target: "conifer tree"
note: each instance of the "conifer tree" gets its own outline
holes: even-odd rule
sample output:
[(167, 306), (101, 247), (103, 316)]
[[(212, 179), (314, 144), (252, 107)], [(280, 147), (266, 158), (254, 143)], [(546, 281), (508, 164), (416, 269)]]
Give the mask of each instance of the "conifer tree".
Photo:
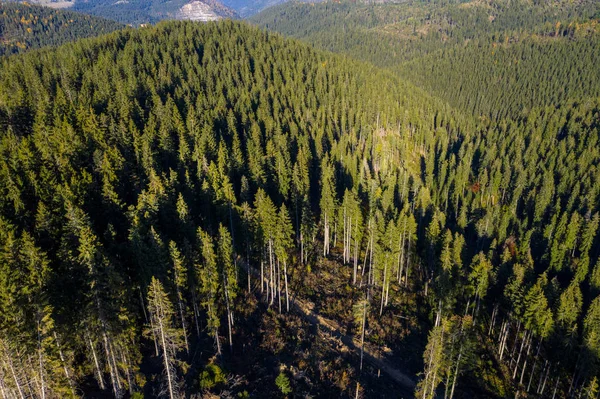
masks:
[(163, 372), (165, 380), (163, 389), (159, 396), (175, 399), (180, 397), (178, 380), (176, 366), (176, 357), (178, 352), (183, 346), (182, 334), (180, 330), (174, 327), (173, 320), (176, 314), (170, 301), (160, 281), (153, 277), (149, 286), (147, 299), (148, 307), (148, 311), (152, 322), (146, 330), (147, 335), (152, 334), (160, 351), (160, 355), (162, 358)]

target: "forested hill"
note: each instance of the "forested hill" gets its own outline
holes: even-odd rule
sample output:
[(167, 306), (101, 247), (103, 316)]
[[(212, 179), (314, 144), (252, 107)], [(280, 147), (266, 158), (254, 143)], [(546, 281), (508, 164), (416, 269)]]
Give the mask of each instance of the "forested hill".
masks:
[(327, 3), (314, 5), (291, 3), (265, 10), (251, 19), (259, 25), (308, 42), (317, 47), (341, 53), (388, 68), (466, 112), (493, 118), (516, 117), (535, 106), (558, 106), (566, 102), (600, 95), (599, 70), (597, 66), (600, 61), (598, 20), (600, 16), (600, 3), (592, 1), (571, 2), (553, 1), (537, 4), (523, 0), (493, 0), (489, 1), (451, 2), (412, 1), (400, 4), (360, 5), (349, 3)]
[(336, 321), (345, 336), (354, 335), (353, 346), (369, 350), (417, 380), (416, 397), (431, 399), (444, 392), (447, 397), (597, 396), (600, 367), (600, 124), (600, 98), (563, 102), (560, 107), (539, 105), (517, 116), (496, 121), (467, 117), (394, 74), (344, 56), (330, 54), (242, 23), (225, 21), (205, 24), (170, 22), (139, 30), (126, 30), (45, 50), (0, 59), (0, 378), (0, 387), (9, 397), (134, 396), (178, 397), (197, 394), (230, 397), (322, 396), (327, 397), (388, 397), (398, 394), (398, 386), (363, 361), (362, 350), (349, 352), (333, 337), (324, 335), (292, 309), (296, 297), (312, 304), (317, 315)]
[(48, 46), (56, 46), (85, 37), (97, 36), (123, 28), (124, 26), (113, 21), (74, 12), (53, 9), (24, 3), (0, 2), (0, 56), (22, 52), (30, 49)]
[[(386, 215), (398, 214), (395, 190), (396, 170), (403, 170), (403, 200), (420, 185), (419, 158), (412, 148), (433, 149), (436, 141), (458, 140), (464, 133), (454, 125), (466, 126), (417, 89), (366, 65), (328, 54), (239, 23), (227, 22), (203, 24), (172, 22), (145, 29), (121, 31), (99, 38), (0, 60), (0, 249), (0, 371), (15, 378), (0, 380), (11, 396), (29, 388), (37, 398), (46, 395), (63, 397), (99, 391), (118, 396), (127, 391), (154, 396), (163, 389), (191, 393), (211, 389), (216, 393), (249, 391), (261, 398), (278, 391), (270, 366), (299, 368), (304, 377), (292, 385), (298, 393), (339, 395), (355, 391), (359, 365), (340, 356), (324, 359), (322, 344), (304, 327), (298, 331), (296, 318), (265, 311), (287, 312), (288, 289), (300, 291), (309, 262), (316, 268), (316, 250), (322, 181), (327, 203), (333, 206), (346, 187), (356, 194), (355, 209), (361, 212), (370, 191), (385, 204)], [(271, 253), (269, 285), (247, 291), (250, 280), (233, 254), (242, 254), (256, 271)], [(381, 393), (381, 388), (362, 381), (364, 390)], [(255, 295), (266, 290), (267, 302), (256, 302)], [(338, 212), (328, 208), (330, 226)], [(386, 181), (383, 192), (371, 189)]]

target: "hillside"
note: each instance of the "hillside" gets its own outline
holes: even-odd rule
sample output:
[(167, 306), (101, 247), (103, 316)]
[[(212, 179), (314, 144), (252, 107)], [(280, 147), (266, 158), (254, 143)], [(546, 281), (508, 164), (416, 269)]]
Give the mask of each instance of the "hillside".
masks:
[(87, 37), (97, 36), (123, 28), (123, 26), (112, 21), (73, 12), (58, 10), (22, 3), (10, 3), (0, 2), (0, 56), (22, 52), (31, 49), (49, 46), (57, 46), (67, 42)]
[[(595, 94), (595, 2), (532, 2), (412, 2), (389, 5), (338, 4), (290, 5), (271, 10), (269, 25), (344, 54), (333, 54), (242, 22), (165, 22), (142, 29), (128, 29), (50, 49), (0, 58), (0, 375), (0, 392), (9, 397), (150, 397), (342, 397), (495, 398), (598, 397), (600, 370), (600, 100)], [(539, 60), (548, 53), (551, 64)]]
[[(364, 163), (364, 189), (403, 165), (390, 162), (405, 152), (400, 135), (372, 136), (375, 129), (404, 127), (420, 137), (438, 128), (429, 109), (444, 109), (428, 97), (389, 74), (343, 58), (327, 54), (238, 23), (224, 22), (214, 24), (170, 23), (139, 30), (127, 30), (43, 52), (0, 60), (0, 124), (2, 154), (0, 172), (1, 248), (0, 276), (2, 373), (10, 363), (20, 381), (46, 381), (46, 393), (65, 397), (79, 392), (159, 392), (162, 385), (161, 349), (174, 358), (169, 367), (181, 392), (248, 392), (261, 397), (275, 396), (279, 366), (284, 376), (302, 375), (291, 384), (298, 394), (353, 395), (359, 375), (354, 355), (335, 349), (296, 315), (287, 313), (287, 299), (305, 291), (308, 299), (322, 291), (306, 270), (320, 268), (315, 242), (321, 186), (319, 176), (336, 164), (328, 160), (345, 148), (356, 147), (353, 157), (368, 153), (377, 136), (377, 146), (390, 151)], [(240, 268), (238, 253), (258, 271), (266, 249), (272, 248), (281, 268), (272, 269), (265, 286)], [(158, 357), (152, 339), (157, 317), (169, 325), (169, 347), (157, 342)], [(372, 372), (360, 378), (364, 391), (379, 394), (391, 388), (371, 383)], [(418, 180), (418, 158), (407, 157), (406, 170)], [(28, 367), (26, 353), (42, 355), (40, 367)], [(24, 386), (6, 379), (4, 388), (16, 394)], [(296, 230), (305, 234), (300, 261)], [(158, 306), (166, 306), (167, 316), (158, 316)], [(391, 327), (384, 327), (392, 340)]]
[[(537, 106), (558, 105), (570, 100), (598, 96), (600, 92), (597, 66), (600, 55), (595, 50), (600, 44), (598, 21), (600, 14), (600, 3), (589, 1), (573, 2), (551, 1), (536, 6), (527, 1), (512, 1), (497, 0), (450, 3), (414, 1), (404, 3), (368, 6), (349, 3), (330, 3), (311, 5), (292, 3), (269, 9), (251, 19), (256, 24), (292, 37), (301, 39), (319, 48), (342, 53), (390, 69), (468, 113), (495, 118), (519, 116), (523, 110)], [(568, 80), (574, 78), (583, 80), (575, 82)]]
[(149, 1), (143, 0), (128, 0), (124, 1), (102, 0), (83, 0), (75, 2), (73, 9), (80, 12), (94, 15), (136, 26), (142, 24), (152, 24), (165, 19), (208, 21), (226, 18), (237, 18), (237, 13), (232, 9), (224, 5), (217, 0), (175, 0), (169, 1), (153, 0)]

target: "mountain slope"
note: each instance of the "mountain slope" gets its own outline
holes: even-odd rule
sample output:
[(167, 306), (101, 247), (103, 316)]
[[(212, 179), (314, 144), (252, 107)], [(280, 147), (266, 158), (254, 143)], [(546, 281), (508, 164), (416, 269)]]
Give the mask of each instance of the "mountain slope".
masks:
[(125, 0), (121, 1), (103, 0), (83, 0), (75, 3), (73, 9), (82, 12), (114, 20), (123, 23), (135, 25), (153, 23), (166, 19), (187, 19), (204, 21), (225, 18), (237, 18), (237, 14), (231, 9), (225, 6), (217, 0), (177, 0), (167, 1), (153, 0), (149, 1), (143, 0)]
[(67, 11), (53, 9), (21, 3), (10, 3), (0, 2), (0, 56), (22, 52), (31, 49), (47, 46), (57, 46), (69, 41), (73, 41), (82, 38), (102, 35), (124, 27), (116, 22), (105, 19)]
[[(251, 19), (259, 25), (308, 42), (320, 48), (342, 53), (390, 69), (467, 112), (494, 118), (519, 115), (523, 109), (560, 103), (581, 97), (596, 96), (600, 93), (597, 64), (599, 55), (595, 50), (600, 43), (597, 15), (600, 16), (600, 3), (587, 1), (571, 3), (558, 1), (535, 5), (527, 1), (512, 1), (497, 0), (464, 2), (454, 4), (414, 1), (403, 4), (367, 6), (347, 3), (317, 5), (287, 4), (265, 11)], [(578, 75), (584, 82), (568, 81)], [(514, 95), (529, 92), (529, 96)]]
[[(251, 392), (260, 398), (278, 395), (275, 380), (281, 370), (302, 375), (291, 383), (298, 394), (338, 396), (355, 393), (359, 367), (352, 354), (339, 352), (293, 314), (287, 314), (282, 284), (278, 285), (279, 311), (274, 312), (275, 281), (269, 276), (270, 303), (265, 301), (262, 288), (246, 289), (246, 275), (235, 264), (232, 251), (246, 256), (256, 270), (277, 225), (276, 254), (286, 270), (277, 272), (289, 285), (290, 295), (321, 292), (320, 286), (305, 282), (307, 265), (298, 264), (288, 209), (303, 216), (306, 237), (316, 234), (311, 208), (318, 209), (321, 170), (331, 157), (353, 147), (351, 164), (362, 165), (364, 189), (406, 165), (414, 181), (420, 180), (417, 159), (395, 129), (423, 137), (436, 130), (438, 139), (459, 133), (439, 126), (444, 120), (467, 127), (434, 100), (390, 74), (339, 56), (331, 55), (239, 23), (225, 21), (212, 24), (166, 23), (144, 29), (121, 31), (98, 38), (0, 60), (0, 282), (1, 371), (6, 375), (8, 363), (20, 378), (4, 381), (4, 388), (17, 395), (22, 386), (44, 378), (48, 396), (118, 394), (126, 390), (153, 396), (165, 386), (162, 357), (156, 357), (152, 329), (156, 322), (156, 300), (162, 289), (179, 310), (169, 318), (169, 354), (178, 359), (167, 370), (178, 376), (176, 386), (190, 395), (209, 390), (214, 394)], [(365, 371), (360, 381), (366, 394), (390, 395), (394, 389)], [(315, 241), (307, 239), (302, 251), (316, 269)], [(28, 355), (42, 357), (37, 367), (28, 367)], [(227, 377), (211, 382), (217, 366)], [(383, 151), (370, 160), (366, 157), (375, 146)], [(436, 122), (435, 111), (445, 115)]]

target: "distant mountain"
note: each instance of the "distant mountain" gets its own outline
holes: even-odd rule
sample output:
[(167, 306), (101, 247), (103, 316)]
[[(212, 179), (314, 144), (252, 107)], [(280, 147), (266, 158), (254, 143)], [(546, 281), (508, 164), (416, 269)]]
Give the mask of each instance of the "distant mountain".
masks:
[(253, 15), (269, 7), (281, 4), (288, 0), (224, 0), (223, 3), (229, 7), (234, 9), (238, 12), (241, 17), (248, 17)]
[[(288, 2), (290, 0), (222, 0), (223, 4), (235, 10), (243, 18), (248, 18), (268, 8)], [(317, 0), (313, 1), (307, 0), (291, 0), (295, 3), (310, 3), (308, 4), (320, 3), (325, 0)], [(398, 0), (403, 1), (405, 0)]]
[(0, 2), (0, 56), (9, 54), (18, 53), (31, 49), (46, 46), (57, 46), (66, 42), (88, 37), (101, 35), (124, 27), (120, 24), (106, 19), (64, 10), (60, 10), (23, 3), (6, 3)]
[(135, 25), (158, 22), (160, 20), (168, 19), (191, 20), (206, 21), (227, 18), (237, 19), (236, 12), (216, 0), (174, 0), (170, 1), (154, 0), (83, 0), (75, 2), (73, 9), (83, 12), (111, 19), (123, 23)]

